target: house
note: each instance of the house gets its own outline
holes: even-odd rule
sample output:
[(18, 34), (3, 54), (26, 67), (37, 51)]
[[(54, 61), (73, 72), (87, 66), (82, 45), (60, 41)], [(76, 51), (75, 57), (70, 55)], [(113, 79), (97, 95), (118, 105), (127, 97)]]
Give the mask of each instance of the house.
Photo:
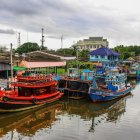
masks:
[(66, 67), (66, 62), (69, 60), (73, 60), (77, 58), (75, 57), (66, 57), (53, 54), (47, 53), (48, 52), (38, 51), (33, 51), (35, 52), (30, 52), (25, 54), (22, 60), (18, 65), (18, 66), (27, 68), (28, 69), (35, 69), (46, 68), (46, 71), (50, 71), (50, 69), (55, 69), (53, 70), (56, 74), (57, 72), (57, 67)]
[(33, 61), (31, 62), (36, 61), (37, 62), (38, 61), (42, 61), (43, 62), (44, 61), (51, 62), (66, 61), (71, 60), (75, 60), (76, 59), (75, 55), (74, 57), (67, 57), (58, 55), (45, 52), (41, 51), (35, 51), (27, 53), (25, 55), (25, 60), (28, 61)]
[(90, 56), (89, 61), (93, 62), (96, 63), (94, 62), (102, 63), (102, 66), (114, 66), (118, 60), (118, 58), (119, 54), (117, 52), (113, 51), (112, 50), (108, 48), (103, 47), (101, 48), (100, 48), (96, 50), (90, 52), (89, 54)]
[(8, 78), (10, 75), (10, 68), (11, 70), (10, 61), (10, 54), (11, 53), (7, 52), (2, 53), (1, 51), (0, 56), (0, 78)]

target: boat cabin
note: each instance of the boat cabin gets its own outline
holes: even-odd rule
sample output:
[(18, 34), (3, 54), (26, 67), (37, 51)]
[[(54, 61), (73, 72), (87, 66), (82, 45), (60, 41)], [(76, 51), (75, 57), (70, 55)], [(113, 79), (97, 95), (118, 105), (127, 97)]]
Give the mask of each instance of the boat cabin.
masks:
[(93, 78), (94, 72), (89, 70), (90, 69), (85, 69), (83, 70), (82, 70), (80, 79), (83, 80), (91, 81)]
[(33, 96), (37, 95), (35, 96), (39, 95), (48, 94), (54, 93), (56, 91), (56, 87), (55, 83), (50, 76), (51, 75), (46, 76), (45, 74), (45, 76), (36, 74), (37, 75), (31, 76), (33, 75), (27, 76), (18, 76), (17, 78), (17, 82), (14, 82), (13, 85), (15, 90), (17, 86), (18, 92), (18, 96), (30, 96), (35, 95)]
[(79, 77), (78, 76), (78, 69), (76, 68), (69, 68), (68, 71), (68, 77), (75, 78)]
[(125, 88), (127, 77), (125, 73), (119, 73), (119, 70), (117, 68), (113, 68), (115, 69), (111, 69), (110, 72), (109, 70), (105, 78), (105, 81), (108, 89), (114, 91), (120, 90), (124, 88)]
[(95, 74), (94, 72), (95, 76), (101, 76), (105, 75), (105, 69), (102, 67), (96, 67)]
[(37, 96), (44, 95), (54, 93), (55, 89), (56, 90), (54, 85), (50, 86), (37, 88), (33, 88), (21, 87), (23, 86), (18, 87), (18, 96), (26, 96), (24, 97)]

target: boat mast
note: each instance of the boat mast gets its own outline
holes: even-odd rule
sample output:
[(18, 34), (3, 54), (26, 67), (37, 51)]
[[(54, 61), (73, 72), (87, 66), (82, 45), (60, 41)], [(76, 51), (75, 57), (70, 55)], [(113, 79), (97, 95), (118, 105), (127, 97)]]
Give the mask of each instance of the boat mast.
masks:
[(11, 65), (11, 83), (13, 80), (13, 63), (12, 65), (13, 61), (12, 54), (13, 56), (12, 49), (12, 42), (10, 45), (11, 48), (10, 51)]

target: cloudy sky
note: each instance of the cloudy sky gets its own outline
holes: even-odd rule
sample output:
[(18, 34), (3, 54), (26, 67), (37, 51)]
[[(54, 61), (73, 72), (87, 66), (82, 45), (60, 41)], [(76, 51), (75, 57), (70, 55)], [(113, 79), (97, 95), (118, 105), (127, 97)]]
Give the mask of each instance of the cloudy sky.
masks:
[(127, 45), (140, 45), (140, 4), (139, 0), (0, 0), (0, 45), (8, 45), (12, 42), (17, 47), (17, 35), (19, 31), (21, 34), (21, 43), (29, 41), (36, 42), (40, 44), (41, 34), (41, 28), (44, 28), (45, 36), (45, 45), (50, 49), (57, 49), (61, 47), (61, 41), (60, 39), (63, 34), (63, 47), (70, 47), (72, 44), (80, 39), (88, 38), (90, 36), (102, 36), (108, 39), (111, 47), (122, 44)]

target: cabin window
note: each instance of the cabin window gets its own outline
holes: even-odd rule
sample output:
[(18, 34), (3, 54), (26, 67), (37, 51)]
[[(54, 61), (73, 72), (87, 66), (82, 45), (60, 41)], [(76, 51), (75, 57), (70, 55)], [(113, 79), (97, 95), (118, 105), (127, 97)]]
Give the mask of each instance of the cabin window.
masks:
[(19, 87), (18, 92), (19, 90), (18, 95), (21, 96), (31, 96), (33, 93), (34, 92), (30, 90), (32, 89), (28, 89)]
[(114, 81), (112, 84), (115, 85)]
[(94, 56), (97, 58), (98, 58), (98, 55)]
[(105, 56), (101, 56), (101, 58), (105, 58)]

